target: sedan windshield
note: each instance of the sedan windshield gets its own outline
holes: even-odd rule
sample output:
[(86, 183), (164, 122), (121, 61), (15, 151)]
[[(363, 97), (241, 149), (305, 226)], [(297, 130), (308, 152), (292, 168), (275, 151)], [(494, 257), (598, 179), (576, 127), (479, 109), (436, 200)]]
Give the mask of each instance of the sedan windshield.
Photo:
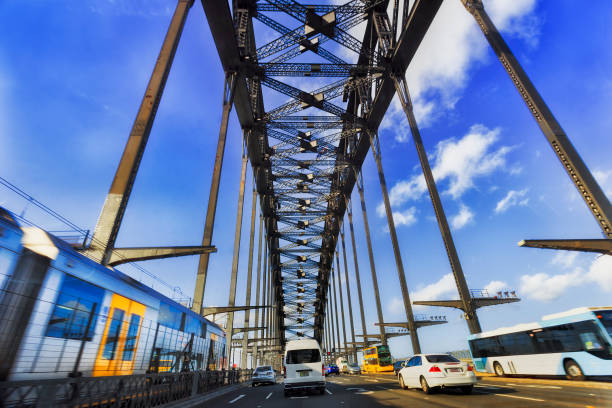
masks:
[(272, 367), (270, 366), (261, 366), (256, 368), (255, 373), (261, 373), (269, 371), (272, 371)]
[(439, 363), (456, 362), (460, 362), (459, 360), (452, 356), (448, 355), (427, 355), (425, 356), (428, 362), (433, 363)]
[(303, 349), (299, 350), (291, 350), (287, 352), (286, 360), (286, 364), (302, 364), (319, 362), (321, 361), (320, 354), (318, 349)]

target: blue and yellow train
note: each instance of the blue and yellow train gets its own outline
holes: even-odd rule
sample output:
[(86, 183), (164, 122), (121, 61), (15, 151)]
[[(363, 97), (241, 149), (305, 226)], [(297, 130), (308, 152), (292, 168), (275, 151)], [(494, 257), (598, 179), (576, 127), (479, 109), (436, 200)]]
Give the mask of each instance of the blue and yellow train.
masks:
[(21, 226), (11, 213), (0, 207), (0, 381), (51, 378), (71, 376), (109, 376), (160, 372), (222, 369), (225, 362), (225, 333), (220, 327), (185, 307), (113, 268), (103, 266), (80, 254), (64, 241), (38, 228)]

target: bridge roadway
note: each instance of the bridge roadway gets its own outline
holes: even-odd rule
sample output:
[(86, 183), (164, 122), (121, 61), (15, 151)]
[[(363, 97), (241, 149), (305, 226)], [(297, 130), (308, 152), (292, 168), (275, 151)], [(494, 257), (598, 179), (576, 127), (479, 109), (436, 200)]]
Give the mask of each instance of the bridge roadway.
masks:
[(205, 406), (209, 408), (280, 408), (284, 407), (299, 408), (329, 408), (333, 407), (348, 408), (385, 407), (416, 407), (420, 408), (439, 407), (468, 407), (472, 408), (483, 407), (556, 407), (596, 408), (612, 407), (612, 383), (590, 382), (573, 383), (567, 380), (549, 380), (482, 377), (471, 395), (464, 395), (453, 390), (445, 390), (426, 395), (420, 390), (402, 390), (393, 375), (379, 375), (343, 376), (328, 378), (326, 395), (300, 394), (285, 399), (281, 380), (275, 385), (252, 387), (244, 387), (206, 402)]

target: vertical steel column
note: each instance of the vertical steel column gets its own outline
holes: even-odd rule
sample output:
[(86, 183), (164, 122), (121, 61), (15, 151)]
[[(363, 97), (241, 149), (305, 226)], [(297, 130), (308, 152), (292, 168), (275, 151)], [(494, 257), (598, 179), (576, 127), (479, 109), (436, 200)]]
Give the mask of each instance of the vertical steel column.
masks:
[(465, 7), (473, 16), (526, 104), (563, 166), (599, 224), (606, 238), (612, 238), (612, 205), (574, 147), (570, 140), (517, 60), (486, 12), (481, 0), (462, 0)]
[(380, 144), (376, 133), (376, 144), (372, 132), (367, 132), (369, 137), (372, 150), (377, 166), (379, 178), (389, 229), (391, 239), (393, 247), (394, 254), (403, 300), (413, 351), (416, 354), (420, 353), (420, 345), (414, 319), (405, 276), (404, 268), (393, 218), (392, 210), (390, 204), (381, 159)]
[(435, 182), (414, 114), (408, 87), (405, 78), (396, 78), (394, 80), (397, 94), (399, 98), (409, 123), (412, 135), (434, 209), (447, 254), (461, 300), (469, 330), (473, 334), (481, 332), (480, 324), (469, 290), (456, 249), (454, 242)]
[[(256, 212), (257, 206), (256, 199), (257, 201), (257, 192), (254, 185), (253, 187), (251, 223), (250, 228), (249, 252), (247, 277), (246, 296), (246, 301), (245, 306), (250, 306), (251, 293), (253, 256)], [(243, 335), (241, 363), (240, 369), (247, 369), (248, 345), (248, 339), (250, 331), (246, 330)], [(243, 327), (247, 330), (249, 328), (250, 310), (246, 308)]]
[[(266, 338), (265, 343), (266, 363), (269, 363), (270, 342), (271, 332), (271, 309), (268, 307), (266, 307)], [(272, 303), (271, 298), (272, 300), (271, 286), (272, 288), (271, 259), (269, 259), (268, 262), (267, 278), (266, 299), (266, 306), (270, 306)], [(270, 252), (267, 256), (271, 257)]]
[(362, 327), (362, 333), (364, 336), (364, 345), (367, 345), (367, 326), (366, 326), (364, 309), (362, 295), (362, 291), (361, 287), (359, 270), (355, 237), (352, 214), (352, 201), (349, 199), (347, 207), (347, 214), (349, 222), (350, 231), (353, 254), (354, 267), (357, 287), (360, 315)]
[[(224, 153), (229, 116), (232, 108), (236, 77), (236, 73), (226, 73), (223, 102), (223, 109), (215, 160), (210, 190), (202, 243), (203, 246), (210, 246), (211, 244), (214, 226), (221, 173), (224, 156)], [(209, 253), (205, 253), (200, 255), (194, 293), (194, 300), (192, 310), (200, 314), (203, 303), (209, 260)]]
[(103, 264), (107, 265), (111, 255), (139, 167), (153, 124), (183, 29), (188, 13), (194, 0), (179, 0), (163, 43), (145, 93), (118, 166), (111, 186), (95, 228), (89, 253)]
[[(267, 239), (268, 238), (264, 237), (264, 248), (263, 246), (264, 253), (263, 258), (264, 262), (263, 269), (263, 279), (261, 291), (262, 301), (262, 305), (265, 306), (267, 305), (265, 296), (266, 290), (267, 269), (268, 261), (268, 252)], [(261, 315), (261, 319), (260, 326), (261, 327), (260, 332), (258, 343), (262, 345), (263, 348), (259, 359), (260, 363), (258, 364), (263, 364), (263, 354), (265, 351), (263, 340), (265, 336), (265, 315), (267, 308), (263, 308)]]
[[(236, 288), (238, 270), (241, 234), (243, 213), (244, 195), (245, 188), (246, 170), (248, 158), (246, 151), (243, 151), (240, 185), (238, 203), (236, 224), (232, 266), (229, 297), (228, 306), (235, 306)], [(234, 312), (229, 312), (227, 316), (226, 333), (227, 342), (226, 342), (228, 369), (232, 367), (233, 360), (230, 362), (232, 348), (233, 328), (233, 324)], [(246, 134), (243, 134), (245, 141), (246, 139)]]
[(332, 299), (331, 286), (331, 282), (329, 282), (328, 292), (330, 293), (329, 297), (328, 308), (329, 306), (330, 326), (330, 337), (332, 349), (332, 355), (331, 353), (332, 358), (334, 357), (335, 353), (336, 345), (336, 341), (334, 335), (334, 325), (333, 310)]
[[(258, 255), (257, 262), (256, 292), (256, 300), (255, 305), (260, 307), (260, 286), (261, 274), (262, 242), (263, 220), (263, 216), (260, 214), (259, 221)], [(257, 331), (255, 331), (254, 336), (255, 342), (253, 343), (252, 360), (252, 368), (255, 368), (258, 364), (258, 350)], [(255, 326), (259, 326), (259, 308), (255, 310)], [(255, 201), (253, 205), (256, 205)]]
[[(372, 246), (370, 237), (370, 233), (365, 202), (362, 176), (360, 172), (356, 181), (359, 193), (364, 223), (369, 259), (371, 269), (373, 286), (375, 297), (378, 318), (380, 325), (381, 343), (385, 345), (387, 344), (385, 329), (383, 324), (384, 320), (383, 317), (378, 285), (377, 276), (375, 266)], [(364, 338), (367, 343), (367, 337), (364, 337)]]
[(339, 245), (336, 251), (336, 262), (337, 266), (336, 269), (338, 277), (338, 288), (340, 307), (340, 311), (342, 319), (342, 328), (345, 352), (346, 352), (347, 344), (345, 315), (344, 311), (343, 298), (342, 290), (340, 266), (339, 257)]
[(337, 341), (338, 348), (337, 353), (338, 353), (341, 348), (340, 327), (340, 322), (338, 312), (338, 296), (336, 291), (335, 276), (334, 270), (332, 267), (331, 271), (332, 279), (332, 285), (330, 289), (332, 289), (334, 301), (335, 316)]
[(345, 276), (346, 289), (347, 295), (347, 302), (348, 306), (350, 327), (351, 331), (352, 346), (352, 354), (355, 362), (357, 361), (356, 350), (354, 325), (350, 287), (348, 268), (347, 262), (345, 242), (344, 229), (344, 224), (341, 230), (341, 240), (343, 256)]

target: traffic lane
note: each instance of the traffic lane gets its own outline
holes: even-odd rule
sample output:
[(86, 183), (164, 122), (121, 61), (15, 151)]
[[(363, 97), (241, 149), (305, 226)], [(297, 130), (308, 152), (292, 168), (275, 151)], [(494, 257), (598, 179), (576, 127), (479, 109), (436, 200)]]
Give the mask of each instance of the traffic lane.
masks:
[[(545, 406), (584, 407), (612, 407), (612, 390), (595, 389), (588, 387), (575, 387), (574, 384), (562, 385), (521, 384), (509, 382), (503, 383), (484, 379), (479, 381), (474, 390), (473, 395), (467, 396), (459, 394), (454, 390), (439, 390), (429, 397), (441, 404), (453, 404), (458, 401), (468, 402), (470, 406), (482, 406), (482, 403), (490, 404), (497, 400), (494, 405), (507, 406)], [(421, 391), (412, 390), (408, 391), (401, 390), (394, 376), (380, 374), (370, 377), (370, 381), (376, 380), (380, 384), (384, 384), (391, 389), (407, 392), (415, 392), (424, 395)], [(503, 405), (500, 400), (509, 400)], [(517, 401), (512, 405), (511, 400)], [(480, 398), (483, 394), (486, 398)]]
[(401, 390), (394, 376), (364, 376), (344, 376), (328, 378), (326, 395), (315, 393), (296, 394), (288, 398), (284, 397), (282, 383), (271, 386), (246, 387), (207, 402), (206, 407), (248, 407), (271, 408), (291, 406), (292, 408), (363, 407), (379, 406), (384, 407), (400, 407), (411, 405), (425, 408), (434, 407), (489, 407), (493, 406), (506, 407), (585, 407), (590, 406), (599, 408), (612, 406), (609, 392), (602, 393), (592, 389), (528, 387), (487, 382), (482, 381), (476, 386), (473, 395), (465, 395), (454, 390), (444, 390), (428, 395), (419, 390)]

